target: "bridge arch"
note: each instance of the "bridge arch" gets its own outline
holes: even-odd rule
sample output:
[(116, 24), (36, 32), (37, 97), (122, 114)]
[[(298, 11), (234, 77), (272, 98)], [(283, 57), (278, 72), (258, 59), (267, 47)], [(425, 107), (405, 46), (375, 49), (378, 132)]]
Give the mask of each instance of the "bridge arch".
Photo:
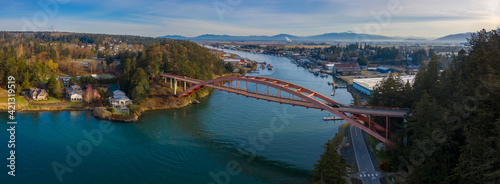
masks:
[[(189, 96), (206, 87), (225, 91), (229, 93), (233, 93), (280, 103), (303, 106), (307, 108), (314, 108), (330, 112), (347, 121), (383, 142), (391, 146), (395, 146), (393, 142), (389, 140), (386, 132), (386, 137), (381, 136), (379, 133), (365, 126), (358, 121), (350, 117), (337, 109), (332, 107), (332, 105), (339, 105), (341, 104), (321, 94), (301, 86), (281, 80), (271, 78), (256, 76), (233, 76), (229, 77), (224, 77), (203, 81), (196, 81), (196, 84), (177, 96), (179, 97)], [(225, 82), (232, 82), (234, 81), (243, 81), (249, 83), (255, 83), (255, 84), (277, 89), (279, 94), (283, 91), (295, 96), (299, 97), (301, 102), (294, 100), (295, 101), (284, 100), (281, 96), (277, 97), (270, 97), (269, 93), (267, 93), (267, 97), (264, 95), (259, 93), (257, 89), (255, 93), (249, 93), (248, 88), (244, 89), (237, 88), (237, 89), (222, 84)], [(351, 113), (355, 118), (367, 123), (371, 120), (359, 114), (355, 114)], [(381, 126), (375, 123), (371, 124), (369, 125), (373, 125), (373, 128), (379, 131), (387, 131)], [(181, 80), (183, 78), (177, 78)]]

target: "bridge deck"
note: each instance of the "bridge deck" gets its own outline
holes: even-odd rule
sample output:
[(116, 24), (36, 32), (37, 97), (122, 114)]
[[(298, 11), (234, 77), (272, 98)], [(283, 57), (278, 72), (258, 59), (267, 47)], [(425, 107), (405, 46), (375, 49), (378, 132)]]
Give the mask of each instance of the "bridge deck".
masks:
[[(303, 87), (277, 79), (254, 76), (236, 76), (226, 77), (204, 81), (187, 77), (169, 74), (164, 74), (163, 76), (177, 81), (189, 83), (194, 85), (180, 94), (179, 97), (188, 96), (205, 87), (207, 87), (258, 99), (292, 105), (329, 111), (342, 118), (385, 143), (394, 146), (394, 145), (389, 139), (389, 131), (390, 123), (388, 122), (388, 117), (405, 117), (406, 111), (402, 109), (393, 109), (362, 106), (344, 106), (335, 101), (330, 98)], [(241, 88), (228, 85), (224, 85), (225, 82), (241, 81), (264, 85), (278, 89), (291, 95), (287, 97), (281, 95), (281, 91), (276, 94), (264, 93)], [(373, 122), (368, 116), (383, 116), (387, 118), (385, 127)], [(340, 105), (337, 109), (332, 105)], [(385, 137), (379, 134), (385, 132)], [(346, 113), (353, 115), (348, 117)]]

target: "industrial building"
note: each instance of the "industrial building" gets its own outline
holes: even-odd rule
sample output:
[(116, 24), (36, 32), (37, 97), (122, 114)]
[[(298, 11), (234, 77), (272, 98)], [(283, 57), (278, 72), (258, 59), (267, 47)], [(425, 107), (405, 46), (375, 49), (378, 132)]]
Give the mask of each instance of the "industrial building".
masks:
[[(380, 83), (384, 78), (385, 77), (380, 77), (378, 78), (369, 78), (353, 79), (353, 87), (363, 93), (367, 95), (370, 95), (376, 85)], [(412, 76), (401, 76), (400, 79), (404, 81), (405, 83), (407, 82), (411, 82), (409, 83), (413, 84), (415, 77), (415, 75), (410, 75)]]
[(394, 73), (394, 69), (393, 69), (386, 67), (381, 67), (383, 66), (377, 68), (377, 70), (378, 72), (383, 73)]
[(335, 67), (336, 73), (336, 74), (343, 75), (357, 74), (361, 72), (361, 71), (360, 67), (358, 63), (338, 63), (340, 64), (335, 64), (334, 69)]

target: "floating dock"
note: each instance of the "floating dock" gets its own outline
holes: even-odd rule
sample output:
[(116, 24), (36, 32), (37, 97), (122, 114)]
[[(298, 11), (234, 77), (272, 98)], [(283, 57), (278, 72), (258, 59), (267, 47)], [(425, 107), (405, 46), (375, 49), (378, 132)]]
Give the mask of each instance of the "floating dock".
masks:
[(323, 120), (326, 121), (332, 121), (343, 120), (343, 119), (339, 117), (334, 116), (332, 117), (323, 117)]

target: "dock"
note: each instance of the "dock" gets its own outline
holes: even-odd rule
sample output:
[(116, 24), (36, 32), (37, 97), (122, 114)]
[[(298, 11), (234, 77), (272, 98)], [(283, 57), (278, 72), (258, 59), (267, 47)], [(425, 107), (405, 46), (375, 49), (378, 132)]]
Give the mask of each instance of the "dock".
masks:
[(344, 120), (342, 118), (335, 116), (331, 117), (323, 117), (323, 120), (326, 121), (331, 121)]

